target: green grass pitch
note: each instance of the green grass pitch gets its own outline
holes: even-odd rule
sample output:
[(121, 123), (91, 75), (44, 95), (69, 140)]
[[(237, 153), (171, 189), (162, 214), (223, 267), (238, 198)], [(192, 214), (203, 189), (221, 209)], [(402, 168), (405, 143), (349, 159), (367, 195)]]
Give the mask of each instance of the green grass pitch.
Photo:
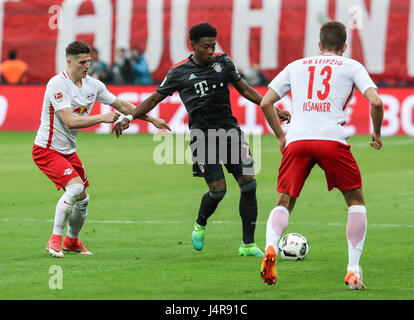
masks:
[[(347, 262), (347, 244), (345, 234), (347, 209), (339, 190), (328, 192), (322, 169), (315, 167), (306, 183), (290, 219), (287, 232), (297, 232), (306, 236), (310, 244), (310, 253), (304, 261), (295, 262), (278, 260), (278, 282), (274, 287), (262, 284), (259, 273), (261, 259), (252, 257), (239, 257), (237, 252), (241, 239), (241, 223), (238, 211), (239, 188), (230, 175), (226, 174), (228, 192), (207, 225), (206, 244), (203, 252), (196, 252), (191, 245), (190, 236), (202, 194), (207, 190), (203, 179), (193, 178), (191, 164), (156, 165), (153, 160), (153, 151), (161, 141), (154, 141), (152, 135), (124, 135), (118, 140), (112, 135), (99, 135), (81, 132), (78, 136), (78, 153), (88, 172), (90, 201), (87, 219), (80, 238), (95, 256), (66, 255), (63, 259), (52, 258), (45, 252), (45, 245), (52, 230), (55, 205), (61, 194), (34, 164), (30, 155), (35, 133), (1, 132), (0, 137), (0, 231), (0, 299), (75, 299), (216, 300), (353, 299), (357, 300), (374, 299), (414, 299), (414, 257), (413, 253), (414, 211), (414, 138), (401, 136), (384, 138), (384, 147), (380, 152), (368, 147), (369, 137), (352, 137), (349, 141), (362, 173), (364, 192), (368, 214), (368, 228), (364, 250), (361, 260), (367, 291), (351, 291), (343, 285)], [(263, 250), (265, 242), (265, 225), (276, 198), (276, 175), (280, 160), (276, 138), (264, 135), (261, 141), (260, 171), (257, 175), (259, 213), (256, 231), (256, 242)], [(62, 271), (62, 289), (50, 289), (54, 266), (60, 266)]]

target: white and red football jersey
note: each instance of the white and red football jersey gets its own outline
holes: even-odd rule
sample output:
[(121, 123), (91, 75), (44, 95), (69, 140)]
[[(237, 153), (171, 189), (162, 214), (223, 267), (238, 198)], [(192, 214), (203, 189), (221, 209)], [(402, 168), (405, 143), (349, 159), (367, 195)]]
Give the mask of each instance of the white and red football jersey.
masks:
[(100, 81), (87, 75), (82, 81), (82, 87), (77, 87), (69, 78), (66, 72), (62, 72), (50, 79), (47, 85), (44, 97), (41, 118), (41, 123), (36, 136), (34, 143), (39, 146), (46, 148), (50, 148), (64, 154), (69, 154), (76, 151), (76, 136), (79, 129), (68, 129), (56, 112), (65, 108), (72, 108), (73, 115), (78, 116), (89, 116), (95, 101), (110, 105), (115, 101), (116, 97), (106, 89), (105, 85)]
[(346, 144), (348, 135), (344, 125), (346, 121), (346, 109), (357, 87), (363, 94), (369, 88), (377, 88), (363, 65), (352, 59), (332, 54), (325, 54), (297, 60), (291, 63), (272, 80), (268, 87), (274, 90), (281, 98), (290, 91), (292, 92), (292, 105), (293, 105), (291, 122), (288, 126), (286, 137), (286, 144), (299, 140), (332, 140)]

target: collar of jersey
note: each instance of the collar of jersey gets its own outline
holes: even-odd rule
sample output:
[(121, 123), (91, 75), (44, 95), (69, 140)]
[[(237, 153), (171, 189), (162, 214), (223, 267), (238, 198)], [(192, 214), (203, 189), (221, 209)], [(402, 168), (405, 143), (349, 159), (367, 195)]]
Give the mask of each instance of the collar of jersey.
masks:
[(81, 79), (82, 83), (82, 87), (77, 87), (69, 77), (67, 73), (65, 72), (67, 71), (62, 71), (63, 74), (66, 80), (67, 80), (75, 87), (79, 89), (81, 89), (83, 87), (84, 83), (84, 79), (86, 79), (86, 77)]
[(192, 63), (196, 66), (200, 68), (204, 68), (209, 66), (214, 58), (214, 56), (207, 65), (202, 66), (195, 63), (192, 58), (193, 54), (194, 53), (190, 54), (188, 58), (191, 63)]

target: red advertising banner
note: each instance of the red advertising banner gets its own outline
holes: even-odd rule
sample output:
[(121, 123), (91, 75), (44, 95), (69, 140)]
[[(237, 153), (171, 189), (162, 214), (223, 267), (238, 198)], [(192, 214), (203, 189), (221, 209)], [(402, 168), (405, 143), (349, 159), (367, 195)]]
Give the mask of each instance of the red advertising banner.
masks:
[(329, 20), (338, 20), (346, 25), (348, 34), (346, 55), (363, 63), (374, 80), (390, 80), (398, 78), (414, 82), (414, 1), (406, 0), (216, 0), (203, 1), (194, 0), (1, 0), (0, 5), (0, 43), (1, 61), (6, 60), (10, 49), (16, 49), (20, 58), (28, 63), (27, 78), (29, 82), (46, 82), (54, 75), (65, 69), (65, 47), (74, 40), (79, 39), (86, 41), (99, 50), (101, 60), (110, 65), (114, 62), (118, 48), (123, 48), (127, 50), (137, 47), (143, 51), (153, 78), (160, 82), (173, 64), (187, 57), (191, 50), (187, 32), (191, 26), (203, 22), (209, 22), (218, 29), (217, 51), (227, 52), (241, 71), (256, 64), (264, 71), (268, 78), (272, 78), (285, 66), (294, 60), (319, 53), (318, 40), (320, 25)]
[[(0, 86), (0, 131), (37, 131), (39, 125), (43, 98), (45, 86), (33, 85), (27, 86)], [(380, 88), (379, 93), (384, 103), (384, 121), (382, 131), (383, 136), (400, 135), (407, 135), (414, 136), (414, 89), (404, 88)], [(241, 128), (248, 134), (268, 134), (272, 133), (261, 111), (260, 107), (242, 97), (234, 88), (230, 87), (230, 95), (233, 113), (238, 120)], [(188, 133), (188, 116), (186, 110), (179, 97), (178, 92), (173, 95), (169, 96), (150, 112), (151, 115), (165, 119), (175, 133)], [(348, 117), (346, 125), (350, 135), (369, 134), (371, 130), (371, 123), (369, 113), (369, 104), (362, 94), (357, 90), (348, 107)], [(120, 98), (137, 105), (147, 98), (157, 87), (153, 86), (106, 86), (109, 90)], [(132, 123), (127, 133), (154, 133), (158, 130), (150, 124), (144, 121), (137, 120)], [(81, 130), (99, 133), (111, 133), (112, 124), (102, 124), (86, 129)], [(99, 103), (95, 103), (91, 114), (104, 113), (110, 111), (112, 107)], [(291, 96), (286, 96), (276, 105), (282, 109), (291, 110)], [(257, 87), (258, 92), (264, 95), (267, 89), (266, 87)]]

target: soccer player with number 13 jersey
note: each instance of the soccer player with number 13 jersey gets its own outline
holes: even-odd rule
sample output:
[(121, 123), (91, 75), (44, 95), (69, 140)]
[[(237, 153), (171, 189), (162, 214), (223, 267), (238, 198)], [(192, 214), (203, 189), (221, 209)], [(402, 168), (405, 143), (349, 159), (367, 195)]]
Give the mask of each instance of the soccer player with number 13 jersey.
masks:
[[(348, 244), (348, 265), (344, 283), (352, 289), (366, 289), (362, 279), (362, 270), (359, 263), (364, 244), (367, 226), (366, 209), (363, 195), (360, 171), (347, 142), (348, 135), (345, 127), (347, 107), (357, 87), (371, 105), (370, 113), (373, 125), (373, 130), (371, 146), (378, 151), (382, 147), (381, 128), (383, 117), (383, 104), (377, 93), (377, 88), (364, 68), (359, 62), (342, 56), (346, 49), (346, 28), (342, 23), (331, 21), (321, 26), (319, 47), (321, 51), (320, 55), (297, 60), (291, 63), (270, 82), (268, 91), (262, 100), (261, 107), (267, 121), (278, 138), (282, 159), (279, 170), (277, 188), (278, 194), (275, 208), (271, 211), (267, 222), (266, 235), (266, 249), (261, 268), (261, 276), (264, 282), (269, 285), (275, 284), (277, 279), (276, 260), (279, 239), (288, 226), (289, 217), (299, 196), (305, 181), (314, 165), (318, 165), (324, 170), (329, 190), (335, 187), (342, 192), (348, 207), (348, 218), (346, 228), (346, 233)], [(285, 135), (279, 124), (273, 105), (291, 90), (293, 107), (290, 124)]]

